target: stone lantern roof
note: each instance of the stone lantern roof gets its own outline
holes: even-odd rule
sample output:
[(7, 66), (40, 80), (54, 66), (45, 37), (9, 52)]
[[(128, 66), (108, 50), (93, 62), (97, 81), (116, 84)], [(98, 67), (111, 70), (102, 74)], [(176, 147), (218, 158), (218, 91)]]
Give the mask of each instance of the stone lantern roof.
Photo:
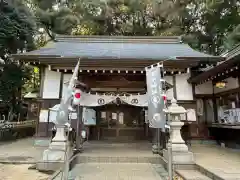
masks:
[(186, 111), (184, 107), (180, 106), (177, 104), (177, 100), (173, 98), (171, 101), (171, 105), (168, 107), (169, 108), (165, 110), (166, 113), (171, 114), (182, 114), (186, 113)]

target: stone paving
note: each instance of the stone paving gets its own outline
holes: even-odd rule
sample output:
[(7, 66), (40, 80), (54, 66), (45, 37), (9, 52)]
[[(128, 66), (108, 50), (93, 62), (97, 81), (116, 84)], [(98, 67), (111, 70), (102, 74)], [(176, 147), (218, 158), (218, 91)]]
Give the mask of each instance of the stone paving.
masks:
[(38, 147), (34, 146), (34, 138), (27, 138), (23, 139), (20, 139), (16, 141), (8, 142), (1, 142), (0, 147), (0, 163), (10, 163), (10, 162), (19, 164), (20, 163), (34, 164), (37, 161), (41, 159), (42, 153), (45, 148), (43, 147)]
[(21, 180), (19, 179), (26, 180), (47, 180), (48, 176), (49, 177), (51, 176), (43, 173), (41, 173), (35, 170), (31, 170), (27, 169), (32, 165), (25, 164), (17, 165), (4, 164), (0, 164), (0, 180)]
[[(25, 180), (34, 180), (35, 176), (37, 180), (43, 179), (49, 176), (38, 172), (34, 170), (28, 170), (28, 167), (35, 162), (40, 159), (43, 151), (47, 147), (34, 147), (34, 138), (26, 138), (14, 142), (8, 143), (0, 143), (0, 176), (0, 180), (18, 180), (20, 176)], [(196, 163), (208, 170), (227, 180), (240, 179), (240, 151), (220, 147), (220, 146), (213, 145), (193, 144), (190, 149), (195, 153)], [(141, 169), (145, 168), (151, 170), (152, 175), (154, 178), (159, 167), (154, 170), (154, 167), (147, 163), (142, 163), (142, 165), (138, 163), (131, 163), (135, 167), (136, 165), (136, 172), (141, 172)], [(136, 152), (135, 155), (140, 156), (144, 154), (144, 149), (134, 148), (129, 154), (129, 156)], [(119, 143), (119, 147), (115, 148), (112, 148), (113, 152), (113, 155), (117, 156), (120, 154), (120, 150), (115, 149), (125, 149)], [(101, 168), (107, 170), (110, 166), (117, 168), (118, 164), (110, 165), (108, 163)], [(90, 154), (95, 153), (95, 150), (90, 149), (86, 149), (86, 156), (89, 152)], [(95, 164), (87, 163), (88, 168), (89, 167), (95, 168), (99, 165)], [(105, 148), (100, 148), (103, 156), (108, 154), (102, 150)], [(2, 163), (16, 163), (15, 165), (1, 164)], [(145, 152), (144, 156), (150, 155), (151, 153)], [(132, 175), (130, 171), (126, 170), (128, 175)], [(127, 164), (127, 169), (131, 169), (130, 163), (128, 166)], [(121, 173), (123, 173), (124, 169), (122, 166)], [(21, 165), (17, 165), (17, 162), (22, 164)], [(113, 167), (112, 174), (115, 171)], [(137, 178), (140, 179), (141, 177)]]
[(217, 145), (208, 145), (194, 144), (190, 149), (193, 151), (196, 159), (196, 163), (211, 172), (226, 180), (240, 180), (240, 170), (239, 172), (240, 166), (240, 151), (227, 148), (224, 148)]
[(46, 180), (46, 179), (51, 176), (37, 171), (38, 170), (29, 170), (28, 168), (38, 160), (41, 156), (42, 152), (44, 149), (43, 147), (39, 148), (33, 146), (34, 142), (34, 138), (25, 138), (27, 139), (22, 139), (12, 142), (1, 142), (0, 145), (0, 180), (17, 180), (21, 179), (26, 180)]

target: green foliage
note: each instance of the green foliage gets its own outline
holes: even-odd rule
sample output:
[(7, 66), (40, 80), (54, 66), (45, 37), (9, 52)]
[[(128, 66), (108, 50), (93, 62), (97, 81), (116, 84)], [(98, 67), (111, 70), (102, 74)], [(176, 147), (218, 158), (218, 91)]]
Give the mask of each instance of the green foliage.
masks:
[(30, 76), (30, 69), (29, 69), (24, 66), (13, 63), (9, 60), (8, 61), (9, 63), (3, 65), (3, 71), (1, 71), (0, 78), (0, 99), (2, 100), (9, 105), (14, 101), (16, 101), (17, 98), (20, 99), (19, 95), (19, 91), (24, 84), (26, 80), (28, 80)]
[(62, 7), (58, 10), (51, 9), (45, 10), (38, 8), (36, 11), (36, 16), (40, 25), (40, 27), (43, 27), (48, 35), (51, 39), (54, 39), (54, 33), (61, 34), (69, 34), (72, 32), (72, 28), (76, 26), (79, 22), (78, 19), (72, 12), (69, 8), (65, 7)]
[[(174, 0), (176, 1), (166, 0), (161, 1), (155, 0), (69, 0), (64, 3), (56, 3), (55, 1), (41, 0), (34, 0), (37, 7), (36, 14), (49, 36), (54, 40), (54, 34), (93, 35), (111, 35), (140, 36), (151, 36), (157, 35), (164, 36), (181, 35), (184, 41), (190, 44), (193, 48), (215, 55), (219, 54), (226, 49), (226, 35), (230, 32), (239, 24), (239, 3), (235, 0), (231, 0), (227, 1), (223, 0)], [(238, 37), (234, 35), (228, 35), (232, 37)]]
[(15, 4), (9, 4), (2, 2), (1, 1), (0, 12), (0, 24), (1, 22), (0, 31), (0, 57), (2, 57), (6, 54), (18, 53), (16, 52), (19, 50), (24, 50), (22, 49), (30, 50), (34, 49), (33, 35), (35, 30), (35, 21), (33, 17), (26, 7), (19, 1), (15, 1), (14, 0)]
[(228, 50), (232, 49), (234, 46), (240, 44), (240, 24), (236, 26), (236, 27), (232, 32), (228, 34), (227, 39), (225, 42), (224, 47)]
[(21, 89), (24, 84), (29, 78), (30, 71), (25, 67), (21, 65), (18, 65), (12, 62), (10, 61), (12, 60), (7, 59), (5, 64), (1, 66), (3, 71), (0, 72), (0, 98), (5, 105), (9, 108), (8, 120), (12, 121), (13, 120), (17, 120), (18, 114), (21, 113), (22, 107), (21, 102), (22, 104), (21, 95)]
[(214, 0), (216, 1), (208, 0), (196, 0), (196, 2), (192, 2), (191, 15), (194, 22), (189, 28), (190, 29), (189, 33), (192, 37), (185, 37), (192, 40), (190, 40), (193, 47), (213, 55), (218, 55), (227, 49), (226, 48), (225, 44), (227, 34), (233, 31), (234, 27), (240, 23), (240, 18), (239, 13), (240, 3), (235, 0)]
[(35, 11), (40, 23), (50, 37), (54, 40), (54, 34), (68, 34), (72, 33), (77, 35), (81, 34), (98, 35), (125, 35), (129, 36), (138, 35), (144, 36), (149, 35), (179, 35), (183, 33), (184, 29), (182, 25), (186, 23), (186, 13), (187, 15), (186, 6), (190, 0), (167, 1), (139, 0), (105, 0), (107, 1), (99, 0), (70, 0), (65, 3), (58, 3), (46, 0), (34, 0), (33, 3), (37, 7)]
[(25, 78), (25, 82), (23, 86), (22, 87), (22, 94), (24, 95), (29, 92), (39, 92), (40, 84), (40, 77), (39, 68), (37, 67), (31, 67), (27, 66), (27, 69), (29, 73), (26, 75), (28, 75), (26, 80)]
[[(24, 50), (31, 50), (35, 48), (33, 36), (35, 32), (35, 20), (27, 7), (19, 0), (16, 0), (11, 3), (7, 3), (3, 1), (0, 1), (0, 56), (3, 61), (0, 66), (1, 70), (0, 75), (0, 98), (10, 109), (10, 114), (16, 114), (20, 112), (21, 106), (21, 89), (24, 84), (30, 77), (30, 70), (22, 65), (15, 64), (9, 57), (9, 55), (20, 52)], [(12, 121), (13, 117), (13, 115), (11, 119)]]

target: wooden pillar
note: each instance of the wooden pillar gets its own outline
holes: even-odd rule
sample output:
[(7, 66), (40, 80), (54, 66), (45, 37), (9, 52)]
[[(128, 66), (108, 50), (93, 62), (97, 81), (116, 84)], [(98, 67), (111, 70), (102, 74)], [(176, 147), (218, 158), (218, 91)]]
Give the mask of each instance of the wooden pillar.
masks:
[(177, 89), (176, 84), (176, 77), (177, 76), (173, 75), (173, 96), (177, 101), (177, 90), (176, 87)]
[[(236, 98), (237, 98), (237, 102), (236, 107), (239, 108), (240, 108), (240, 92), (238, 92)], [(237, 77), (238, 79), (238, 88), (240, 88), (240, 72)]]
[(101, 110), (100, 112), (99, 108), (94, 109), (96, 110), (96, 128), (97, 136), (97, 140), (100, 140), (100, 129), (99, 125), (101, 117)]
[(207, 106), (206, 105), (207, 101), (206, 100), (208, 99), (203, 98), (203, 104), (204, 118), (204, 124), (208, 123), (207, 122)]
[(215, 95), (214, 86), (214, 82), (212, 82), (212, 86), (213, 90), (212, 89), (213, 93), (213, 99), (212, 97), (213, 104), (213, 108), (214, 118), (214, 122), (217, 122), (218, 120), (218, 113), (217, 100)]
[(43, 89), (44, 85), (45, 73), (45, 68), (47, 67), (40, 65), (42, 66), (39, 66), (40, 80), (40, 92), (39, 97), (42, 98), (43, 96)]
[(60, 81), (59, 94), (59, 98), (61, 99), (62, 98), (63, 90), (63, 85), (64, 81), (63, 83), (64, 75), (61, 71)]
[[(117, 122), (116, 123), (118, 126), (119, 122), (119, 111), (117, 111), (116, 114), (117, 118), (116, 116), (116, 120)], [(116, 131), (116, 136), (118, 139), (119, 135), (120, 128), (117, 126)]]

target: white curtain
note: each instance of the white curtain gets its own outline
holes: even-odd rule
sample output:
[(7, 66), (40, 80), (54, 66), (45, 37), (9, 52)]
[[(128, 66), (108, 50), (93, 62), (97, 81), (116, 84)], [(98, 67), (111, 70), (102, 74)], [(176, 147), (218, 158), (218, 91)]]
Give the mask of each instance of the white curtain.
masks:
[(97, 95), (95, 95), (85, 93), (82, 93), (81, 100), (81, 102), (80, 100), (82, 106), (91, 107), (93, 107), (105, 105), (110, 103), (116, 99), (116, 97), (114, 96)]
[(142, 95), (137, 95), (123, 96), (119, 96), (99, 95), (95, 95), (84, 93), (82, 93), (81, 100), (81, 105), (84, 106), (89, 107), (93, 107), (105, 105), (110, 103), (118, 98), (122, 101), (126, 103), (134, 106), (147, 107), (148, 105), (147, 99), (147, 95), (146, 94)]
[(137, 95), (123, 96), (119, 96), (120, 99), (126, 103), (134, 106), (146, 107), (148, 106), (148, 102), (147, 95), (145, 94), (143, 95)]

